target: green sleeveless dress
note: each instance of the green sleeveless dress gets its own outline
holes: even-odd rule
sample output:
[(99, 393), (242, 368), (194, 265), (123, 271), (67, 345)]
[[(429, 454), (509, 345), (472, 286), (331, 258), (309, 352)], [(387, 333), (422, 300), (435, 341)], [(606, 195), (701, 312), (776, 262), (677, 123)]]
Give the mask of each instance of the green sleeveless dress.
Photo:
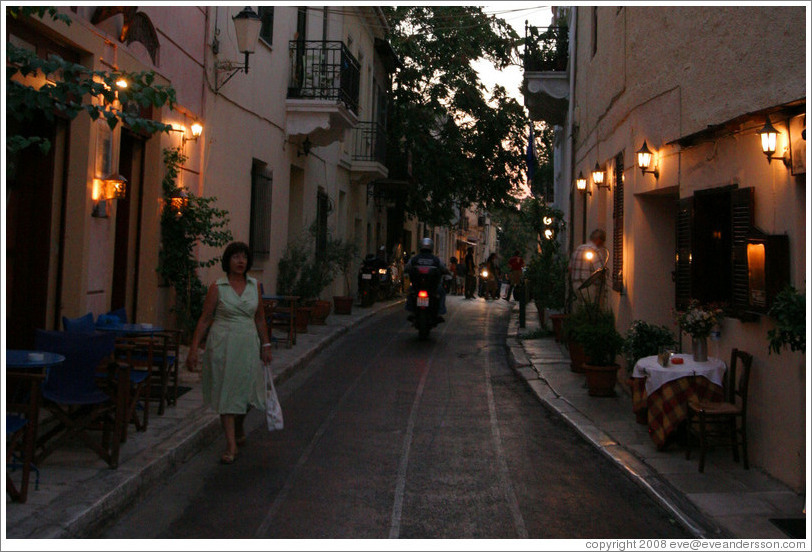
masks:
[(249, 405), (265, 410), (265, 375), (260, 356), (260, 341), (254, 318), (259, 304), (258, 287), (255, 279), (247, 276), (247, 284), (242, 295), (238, 296), (225, 277), (217, 279), (218, 299), (213, 322), (210, 328), (203, 357), (202, 386), (204, 402), (219, 414), (245, 414)]

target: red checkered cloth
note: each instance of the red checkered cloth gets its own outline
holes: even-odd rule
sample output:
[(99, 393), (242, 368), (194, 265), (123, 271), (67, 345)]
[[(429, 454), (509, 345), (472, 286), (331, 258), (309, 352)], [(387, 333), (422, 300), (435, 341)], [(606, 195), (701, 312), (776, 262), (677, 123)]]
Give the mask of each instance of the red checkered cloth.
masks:
[(689, 401), (695, 398), (701, 401), (723, 401), (723, 389), (703, 376), (688, 376), (666, 383), (655, 391), (649, 398), (646, 394), (645, 385), (645, 378), (632, 378), (633, 412), (639, 416), (646, 408), (649, 429), (649, 433), (656, 446), (661, 449), (666, 445), (669, 435), (687, 418)]

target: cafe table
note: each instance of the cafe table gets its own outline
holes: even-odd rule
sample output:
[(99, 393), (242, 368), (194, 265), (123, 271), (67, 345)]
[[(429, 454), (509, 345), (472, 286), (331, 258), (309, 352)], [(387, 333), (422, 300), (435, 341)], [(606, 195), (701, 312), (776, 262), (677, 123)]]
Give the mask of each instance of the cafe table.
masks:
[[(649, 434), (659, 451), (666, 448), (673, 433), (688, 416), (688, 404), (691, 399), (717, 401), (722, 400), (724, 375), (727, 368), (723, 360), (709, 356), (706, 362), (695, 362), (691, 354), (677, 354), (671, 356), (671, 360), (666, 367), (659, 364), (657, 355), (642, 358), (635, 364), (632, 375), (633, 410), (640, 421), (645, 411)], [(683, 359), (681, 364), (673, 364), (675, 358)]]
[(12, 350), (6, 350), (6, 365), (7, 369), (22, 371), (33, 371), (38, 369), (44, 372), (51, 366), (64, 362), (65, 358), (63, 355), (45, 351), (25, 350)]

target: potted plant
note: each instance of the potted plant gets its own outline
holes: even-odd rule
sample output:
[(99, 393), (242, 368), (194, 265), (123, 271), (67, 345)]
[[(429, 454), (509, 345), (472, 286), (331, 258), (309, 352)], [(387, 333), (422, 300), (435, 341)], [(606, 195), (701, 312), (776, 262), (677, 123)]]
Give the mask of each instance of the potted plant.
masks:
[(582, 328), (578, 334), (578, 338), (588, 359), (584, 365), (589, 395), (603, 397), (615, 395), (614, 387), (617, 380), (617, 372), (620, 367), (615, 361), (617, 355), (621, 350), (624, 342), (622, 337), (615, 328), (613, 314), (609, 311), (600, 311), (597, 316), (594, 323)]
[(676, 311), (675, 316), (677, 322), (683, 331), (691, 335), (692, 339), (692, 349), (693, 357), (696, 362), (703, 362), (707, 361), (707, 338), (710, 334), (713, 328), (718, 325), (723, 314), (722, 309), (712, 305), (703, 306), (696, 300), (691, 300), (686, 311)]
[(622, 350), (626, 358), (627, 371), (630, 375), (632, 370), (635, 365), (641, 358), (658, 354), (661, 347), (671, 348), (676, 346), (676, 341), (673, 334), (670, 329), (665, 326), (650, 324), (642, 320), (636, 320), (631, 323), (624, 342)]
[(345, 294), (340, 296), (334, 296), (333, 299), (336, 314), (349, 315), (352, 311), (352, 307), (354, 299), (351, 293), (351, 277), (354, 266), (354, 262), (358, 255), (358, 246), (353, 242), (336, 240), (331, 243), (331, 250), (333, 261), (337, 271), (343, 274)]
[(775, 322), (775, 328), (768, 331), (769, 346), (768, 353), (781, 354), (782, 349), (789, 347), (791, 351), (800, 351), (805, 354), (806, 337), (805, 318), (805, 296), (797, 291), (793, 286), (789, 285), (776, 295), (768, 314)]
[(587, 360), (585, 352), (581, 344), (580, 338), (582, 331), (594, 324), (599, 312), (596, 304), (581, 304), (571, 315), (567, 317), (563, 323), (562, 330), (562, 336), (568, 348), (571, 360), (571, 371), (578, 373), (584, 373), (584, 365)]

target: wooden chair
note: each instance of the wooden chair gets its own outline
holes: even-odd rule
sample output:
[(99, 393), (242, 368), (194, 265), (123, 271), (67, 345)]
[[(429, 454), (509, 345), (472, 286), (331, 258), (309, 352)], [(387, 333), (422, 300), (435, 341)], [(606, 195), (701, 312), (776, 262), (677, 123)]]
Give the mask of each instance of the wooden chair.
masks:
[[(725, 400), (721, 402), (692, 400), (688, 405), (688, 424), (686, 458), (690, 460), (691, 448), (691, 434), (693, 430), (698, 429), (700, 444), (699, 472), (703, 472), (709, 436), (719, 436), (729, 438), (733, 451), (733, 460), (739, 462), (739, 443), (741, 443), (743, 464), (745, 469), (749, 469), (747, 448), (746, 417), (748, 397), (749, 380), (753, 359), (753, 355), (733, 348), (729, 368), (725, 377), (724, 388)], [(737, 368), (741, 361), (741, 373)]]
[[(153, 340), (140, 338), (116, 337), (115, 360), (129, 367), (128, 381), (129, 389), (126, 405), (126, 419), (121, 436), (121, 443), (126, 442), (129, 423), (133, 423), (137, 431), (146, 431), (149, 421), (149, 401), (152, 384)], [(138, 414), (140, 405), (141, 415)]]
[[(276, 341), (273, 337), (273, 329), (276, 328), (282, 329), (286, 336), (284, 340), (289, 348), (296, 344), (296, 331), (295, 327), (296, 305), (294, 298), (282, 297), (277, 298), (263, 299), (263, 305), (269, 332), (272, 338)], [(287, 305), (281, 306), (284, 301)]]
[[(35, 444), (37, 431), (40, 397), (40, 386), (45, 377), (43, 374), (8, 371), (6, 375), (6, 390), (7, 394), (6, 411), (6, 440), (7, 446), (6, 459), (7, 467), (6, 471), (7, 491), (13, 500), (22, 503), (26, 502), (31, 471), (34, 470), (37, 476), (35, 486), (38, 487), (39, 473), (34, 463)], [(21, 467), (20, 486), (15, 485), (11, 473), (13, 467)], [(19, 455), (19, 464), (14, 460)]]

